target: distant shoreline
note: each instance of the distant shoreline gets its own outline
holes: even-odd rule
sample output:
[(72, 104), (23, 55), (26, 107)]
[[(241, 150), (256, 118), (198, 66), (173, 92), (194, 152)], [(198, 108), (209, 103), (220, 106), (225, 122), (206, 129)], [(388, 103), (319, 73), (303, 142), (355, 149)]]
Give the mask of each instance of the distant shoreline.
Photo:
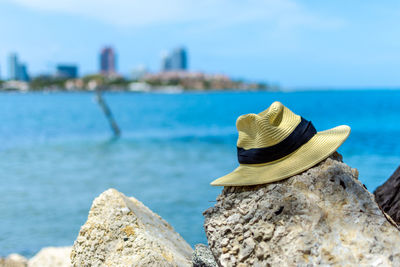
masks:
[(93, 74), (78, 78), (68, 78), (53, 76), (39, 76), (27, 81), (15, 80), (0, 81), (0, 90), (37, 91), (120, 91), (146, 92), (157, 91), (179, 92), (189, 90), (207, 91), (210, 90), (224, 90), (228, 88), (236, 90), (261, 90), (276, 91), (280, 89), (277, 85), (271, 85), (261, 82), (250, 82), (242, 80), (234, 80), (224, 75), (210, 74), (187, 72), (161, 72), (163, 73), (149, 74), (137, 79), (129, 79), (116, 75)]
[[(107, 93), (120, 93), (143, 94), (174, 94), (197, 93), (201, 94), (204, 93), (224, 93), (222, 92), (230, 93), (228, 92), (237, 93), (246, 93), (244, 92), (253, 93), (261, 92), (274, 93), (301, 93), (324, 92), (369, 92), (374, 91), (378, 92), (385, 91), (400, 91), (400, 88), (325, 88), (317, 89), (319, 88), (304, 89), (306, 88), (298, 89), (283, 89), (279, 90), (257, 89), (243, 89), (228, 88), (224, 89), (206, 89), (204, 90), (194, 89), (172, 90), (156, 89), (148, 91), (135, 91), (123, 89), (101, 89), (102, 92)], [(33, 93), (43, 93), (47, 94), (52, 93), (95, 93), (97, 90), (77, 90), (54, 89), (46, 90), (48, 89), (38, 90), (29, 90), (7, 89), (0, 89), (0, 93), (6, 94), (9, 93), (16, 93), (20, 94)]]
[[(192, 93), (200, 93), (223, 92), (280, 92), (280, 90), (258, 89), (247, 89), (229, 88), (219, 89), (221, 88), (215, 89), (188, 89), (165, 87), (166, 88), (160, 87), (159, 88), (143, 91), (137, 90), (121, 89), (117, 89), (113, 88), (113, 89), (102, 88), (98, 90), (105, 93), (124, 93), (145, 94), (149, 93), (150, 94), (154, 93), (156, 94), (160, 93), (161, 94), (169, 94)], [(97, 91), (96, 89), (92, 90), (74, 89), (68, 90), (59, 88), (55, 89), (51, 89), (31, 90), (32, 89), (22, 90), (16, 89), (0, 89), (0, 93), (22, 93), (20, 94), (29, 93), (93, 93)]]

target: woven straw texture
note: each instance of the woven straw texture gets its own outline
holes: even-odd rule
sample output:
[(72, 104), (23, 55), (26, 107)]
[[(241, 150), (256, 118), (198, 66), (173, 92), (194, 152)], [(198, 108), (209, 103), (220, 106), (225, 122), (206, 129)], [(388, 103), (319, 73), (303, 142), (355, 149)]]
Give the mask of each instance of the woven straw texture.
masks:
[[(239, 186), (263, 184), (278, 181), (300, 173), (310, 168), (325, 159), (334, 152), (347, 138), (350, 133), (350, 126), (342, 125), (329, 130), (319, 132), (306, 143), (298, 149), (285, 157), (272, 162), (261, 164), (241, 164), (232, 172), (212, 182), (211, 185), (218, 186)], [(237, 127), (239, 134), (237, 146), (245, 149), (269, 147), (278, 143), (285, 139), (297, 126), (301, 122), (301, 117), (295, 114), (279, 102), (274, 102), (268, 109), (258, 114), (248, 114), (239, 117), (237, 121)]]

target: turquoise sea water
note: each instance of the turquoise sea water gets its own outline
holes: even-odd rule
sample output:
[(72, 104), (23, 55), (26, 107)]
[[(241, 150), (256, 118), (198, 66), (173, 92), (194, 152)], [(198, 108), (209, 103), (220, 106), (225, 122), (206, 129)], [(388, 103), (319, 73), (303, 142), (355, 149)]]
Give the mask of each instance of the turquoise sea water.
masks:
[(348, 164), (359, 169), (360, 179), (371, 191), (387, 179), (400, 163), (400, 91), (310, 91), (287, 93), (239, 93), (233, 92), (215, 93), (153, 94), (109, 93), (104, 96), (123, 132), (120, 140), (112, 140), (107, 122), (90, 93), (38, 93), (20, 94), (14, 93), (0, 94), (0, 257), (16, 252), (30, 257), (43, 247), (72, 245), (78, 234), (80, 227), (86, 220), (93, 199), (108, 188), (115, 188), (129, 196), (134, 196), (169, 222), (191, 245), (206, 241), (202, 226), (203, 222), (202, 211), (213, 205), (221, 189), (209, 186), (212, 180), (229, 172), (236, 167), (236, 119), (240, 114), (261, 112), (277, 99), (295, 112), (312, 121), (318, 130), (323, 130), (342, 124), (348, 124), (353, 128), (349, 138), (339, 150)]

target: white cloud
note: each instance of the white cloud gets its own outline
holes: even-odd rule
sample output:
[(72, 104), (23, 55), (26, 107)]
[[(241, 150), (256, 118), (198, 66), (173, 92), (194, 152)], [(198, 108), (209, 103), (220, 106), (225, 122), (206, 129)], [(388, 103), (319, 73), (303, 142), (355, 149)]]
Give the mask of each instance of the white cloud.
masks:
[(274, 23), (281, 27), (300, 27), (304, 26), (313, 27), (334, 27), (341, 26), (341, 20), (324, 18), (310, 12), (293, 0), (250, 0), (246, 1), (234, 0), (150, 0), (143, 1), (133, 0), (12, 0), (4, 0), (26, 7), (44, 11), (48, 11), (75, 15), (92, 18), (102, 21), (109, 24), (118, 26), (139, 27), (165, 24), (184, 23), (203, 23), (220, 26), (231, 26), (238, 23), (253, 22), (269, 22)]

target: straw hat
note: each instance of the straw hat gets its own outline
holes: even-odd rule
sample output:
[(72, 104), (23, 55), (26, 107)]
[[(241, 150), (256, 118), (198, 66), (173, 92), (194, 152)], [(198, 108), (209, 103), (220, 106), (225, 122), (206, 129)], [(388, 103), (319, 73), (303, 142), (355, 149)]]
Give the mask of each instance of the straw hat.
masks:
[(350, 127), (345, 125), (340, 126), (327, 130), (321, 132), (317, 132), (311, 122), (294, 113), (279, 102), (274, 102), (269, 108), (258, 114), (248, 114), (240, 116), (237, 120), (236, 124), (239, 134), (237, 143), (239, 166), (232, 172), (212, 182), (211, 185), (218, 186), (241, 186), (263, 184), (281, 180), (300, 173), (310, 168), (328, 157), (346, 140), (350, 133)]

